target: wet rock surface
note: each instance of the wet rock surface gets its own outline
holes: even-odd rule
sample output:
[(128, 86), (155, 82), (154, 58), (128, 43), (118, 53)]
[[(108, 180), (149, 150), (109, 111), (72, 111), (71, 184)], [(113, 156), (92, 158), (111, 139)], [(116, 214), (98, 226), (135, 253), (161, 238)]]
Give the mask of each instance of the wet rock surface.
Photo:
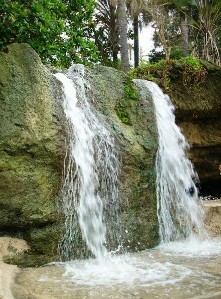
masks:
[(158, 242), (158, 227), (156, 197), (156, 187), (155, 156), (157, 151), (158, 141), (153, 102), (149, 91), (141, 82), (135, 84), (128, 79), (124, 74), (112, 68), (97, 66), (88, 70), (86, 75), (91, 87), (91, 104), (101, 113), (100, 118), (111, 132), (115, 138), (121, 161), (121, 168), (119, 176), (119, 183), (120, 217), (122, 226), (123, 244), (126, 250), (133, 251), (154, 247)]

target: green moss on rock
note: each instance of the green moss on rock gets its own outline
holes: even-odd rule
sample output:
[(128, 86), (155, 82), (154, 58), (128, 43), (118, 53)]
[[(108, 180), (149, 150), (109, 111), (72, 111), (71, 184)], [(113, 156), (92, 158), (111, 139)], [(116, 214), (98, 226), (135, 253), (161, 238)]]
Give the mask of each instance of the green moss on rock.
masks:
[[(53, 89), (54, 79), (41, 62), (37, 54), (26, 44), (13, 44), (7, 47), (7, 51), (0, 53), (0, 103), (1, 107), (0, 114), (0, 230), (2, 235), (18, 230), (30, 244), (34, 245), (29, 253), (32, 254), (33, 249), (36, 255), (44, 252), (44, 255), (57, 256), (57, 250), (54, 245), (59, 237), (52, 230), (49, 234), (47, 225), (58, 225), (58, 218), (56, 208), (56, 202), (61, 180), (61, 128), (58, 121), (57, 105)], [(36, 229), (45, 238), (45, 244), (39, 242), (40, 238), (36, 238), (34, 233)]]
[[(155, 157), (157, 149), (157, 132), (154, 109), (150, 93), (141, 82), (134, 83), (122, 73), (110, 68), (101, 66), (97, 66), (88, 70), (86, 74), (93, 88), (93, 103), (100, 112), (102, 120), (106, 125), (115, 137), (117, 147), (119, 150), (122, 161), (120, 176), (120, 191), (119, 198), (121, 203), (120, 210), (123, 238), (123, 242), (126, 249), (131, 251), (144, 249), (155, 246), (158, 242), (158, 225), (157, 214), (156, 191), (155, 180), (156, 182), (155, 163)], [(125, 95), (125, 90), (128, 86), (132, 87), (136, 95), (136, 99)], [(116, 111), (116, 107), (119, 107), (119, 102), (124, 115), (120, 118)]]
[[(62, 129), (62, 121), (55, 91), (56, 81), (51, 74), (42, 64), (37, 54), (26, 44), (14, 44), (8, 47), (7, 53), (0, 53), (0, 102), (1, 106), (0, 117), (0, 234), (22, 235), (28, 242), (31, 249), (22, 255), (18, 255), (13, 258), (8, 258), (7, 261), (26, 266), (38, 266), (58, 259), (57, 248), (63, 228), (62, 213), (58, 215), (57, 206), (57, 199), (61, 183), (62, 155), (64, 148)], [(115, 137), (116, 143), (122, 162), (120, 177), (120, 209), (124, 246), (132, 251), (139, 250), (156, 245), (158, 241), (158, 226), (156, 209), (155, 178), (155, 157), (157, 149), (157, 132), (153, 105), (149, 92), (139, 83), (132, 82), (125, 74), (114, 69), (100, 66), (96, 66), (85, 71), (85, 76), (91, 84), (92, 89), (88, 92), (88, 96), (93, 98), (94, 111), (100, 120), (111, 132)], [(77, 234), (76, 257), (83, 250), (82, 237)]]

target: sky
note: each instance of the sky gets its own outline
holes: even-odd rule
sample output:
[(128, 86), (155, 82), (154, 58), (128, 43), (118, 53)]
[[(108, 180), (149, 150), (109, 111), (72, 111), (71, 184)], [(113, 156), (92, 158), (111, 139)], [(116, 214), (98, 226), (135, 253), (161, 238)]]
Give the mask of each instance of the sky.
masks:
[[(154, 28), (150, 25), (146, 26), (143, 26), (142, 31), (139, 31), (139, 37), (140, 55), (140, 60), (148, 60), (148, 56), (149, 52), (154, 48), (153, 38), (154, 30)], [(131, 48), (130, 55), (130, 64), (133, 65), (134, 58), (132, 49)], [(129, 45), (133, 46), (133, 40), (129, 40)], [(132, 24), (131, 25), (132, 27)]]
[(140, 33), (140, 55), (141, 59), (147, 60), (148, 57), (147, 56), (150, 51), (154, 48), (153, 37), (154, 32), (154, 28), (150, 27), (152, 26), (150, 25), (143, 27), (142, 31)]

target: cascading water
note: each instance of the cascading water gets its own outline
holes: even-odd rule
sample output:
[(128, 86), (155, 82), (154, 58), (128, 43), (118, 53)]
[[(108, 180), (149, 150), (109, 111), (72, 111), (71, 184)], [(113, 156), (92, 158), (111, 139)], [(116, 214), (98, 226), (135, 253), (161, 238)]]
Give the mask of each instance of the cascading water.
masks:
[(197, 188), (194, 181), (198, 178), (190, 161), (186, 156), (186, 150), (190, 147), (175, 122), (174, 108), (168, 96), (153, 82), (146, 81), (146, 85), (152, 94), (154, 103), (159, 137), (159, 145), (156, 162), (157, 180), (158, 216), (161, 242), (165, 243), (189, 237), (199, 239), (205, 239), (206, 233), (203, 222), (203, 212), (202, 205), (199, 199)]
[[(145, 93), (149, 89), (152, 93), (156, 108), (157, 123), (159, 132), (159, 148), (156, 165), (157, 173), (158, 214), (160, 226), (161, 241), (166, 242), (156, 248), (130, 254), (114, 255), (109, 255), (104, 259), (98, 259), (76, 260), (38, 268), (21, 269), (16, 279), (17, 284), (13, 291), (20, 298), (24, 298), (24, 291), (35, 296), (39, 294), (45, 298), (132, 298), (185, 299), (221, 298), (220, 264), (221, 260), (221, 240), (206, 239), (201, 242), (193, 242), (193, 237), (182, 241), (182, 237), (197, 235), (202, 238), (205, 234), (201, 217), (202, 210), (198, 201), (197, 190), (193, 178), (195, 174), (191, 163), (185, 156), (185, 150), (189, 147), (176, 124), (173, 112), (173, 107), (169, 99), (155, 84), (142, 80)], [(113, 210), (113, 218), (116, 222), (117, 209), (117, 174), (119, 164), (112, 139), (106, 129), (99, 125), (90, 108), (85, 95), (84, 81), (79, 74), (74, 75), (72, 72), (68, 74), (74, 82), (62, 74), (55, 75), (63, 83), (64, 97), (64, 110), (69, 124), (68, 129), (69, 138), (67, 144), (67, 154), (64, 173), (64, 182), (62, 190), (63, 208), (66, 219), (66, 233), (62, 244), (62, 249), (67, 256), (71, 254), (70, 248), (76, 235), (76, 229), (75, 224), (78, 216), (83, 237), (92, 253), (97, 257), (104, 255), (106, 250), (105, 243), (105, 228), (103, 216), (104, 205)], [(169, 242), (180, 238), (181, 241)]]
[(69, 69), (67, 78), (62, 72), (54, 75), (62, 84), (63, 94), (63, 106), (68, 124), (68, 138), (66, 148), (67, 150), (64, 165), (64, 180), (61, 193), (62, 201), (62, 206), (65, 218), (65, 233), (63, 238), (59, 245), (61, 254), (67, 259), (72, 258), (77, 240), (77, 227), (76, 222), (78, 222), (82, 235), (87, 247), (96, 258), (100, 258), (104, 256), (106, 252), (106, 227), (104, 217), (104, 209), (108, 209), (114, 223), (119, 222), (118, 213), (119, 209), (118, 198), (118, 181), (119, 161), (113, 138), (110, 134), (98, 121), (91, 109), (87, 99), (85, 89), (86, 83), (83, 78), (84, 74), (84, 69), (82, 65), (78, 65)]

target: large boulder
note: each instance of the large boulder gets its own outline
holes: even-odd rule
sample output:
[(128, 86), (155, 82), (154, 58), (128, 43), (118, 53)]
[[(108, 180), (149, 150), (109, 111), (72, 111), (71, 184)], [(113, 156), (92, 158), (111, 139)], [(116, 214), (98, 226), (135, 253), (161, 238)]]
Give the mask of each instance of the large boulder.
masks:
[(59, 234), (58, 215), (56, 207), (56, 200), (60, 188), (62, 163), (61, 154), (62, 145), (61, 128), (59, 122), (59, 111), (54, 89), (55, 80), (31, 47), (26, 44), (11, 44), (0, 55), (0, 174), (0, 231), (1, 235), (19, 236), (25, 238), (31, 246), (32, 252), (46, 256), (54, 256), (57, 249)]
[[(62, 101), (60, 84), (41, 62), (37, 54), (27, 44), (14, 44), (7, 47), (0, 55), (0, 102), (1, 106), (0, 117), (0, 234), (5, 235), (22, 237), (27, 240), (31, 248), (25, 256), (14, 258), (14, 262), (26, 265), (39, 265), (59, 258), (57, 254), (57, 248), (62, 232), (63, 222), (62, 211), (58, 211), (57, 206), (59, 193), (62, 183), (63, 158), (65, 151), (64, 144), (65, 126), (61, 107)], [(85, 76), (92, 86), (93, 94), (90, 90), (88, 96), (93, 98), (92, 103), (100, 120), (112, 133), (115, 138), (122, 162), (122, 167), (119, 178), (120, 184), (120, 201), (121, 219), (124, 247), (132, 251), (154, 246), (158, 241), (157, 207), (155, 189), (155, 157), (157, 149), (157, 138), (154, 111), (150, 95), (140, 82), (136, 86), (122, 73), (110, 68), (96, 66), (85, 71)]]

